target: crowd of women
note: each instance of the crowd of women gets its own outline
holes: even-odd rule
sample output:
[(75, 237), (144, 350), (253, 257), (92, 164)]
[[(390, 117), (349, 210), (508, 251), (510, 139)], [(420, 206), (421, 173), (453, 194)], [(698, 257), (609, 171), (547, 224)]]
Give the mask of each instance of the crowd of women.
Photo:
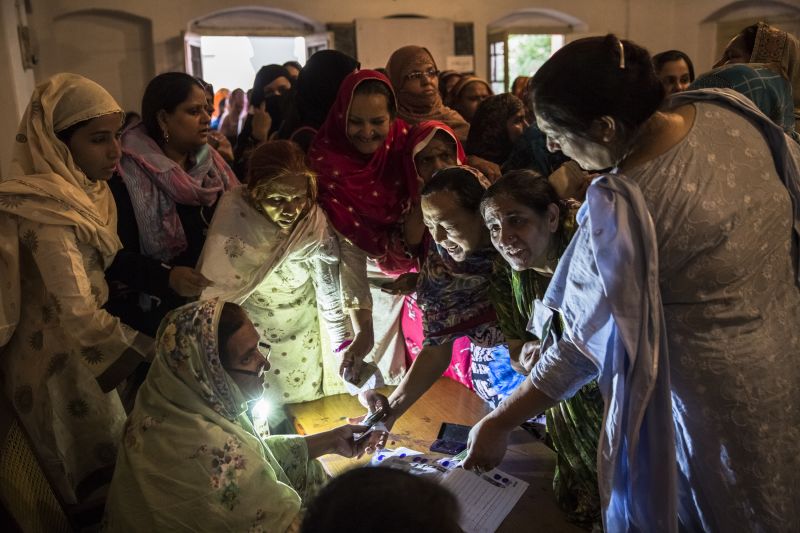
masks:
[[(217, 92), (202, 80), (175, 71), (156, 76), (144, 90), (139, 120), (128, 120), (112, 96), (96, 83), (75, 74), (57, 74), (36, 88), (16, 134), (12, 171), (0, 181), (0, 367), (3, 391), (10, 399), (54, 488), (67, 506), (105, 508), (103, 526), (110, 531), (188, 530), (319, 531), (336, 523), (326, 502), (357, 495), (359, 481), (329, 484), (316, 458), (329, 452), (352, 457), (384, 446), (393, 424), (443, 374), (473, 390), (494, 409), (471, 430), (465, 467), (485, 472), (501, 462), (512, 429), (545, 413), (547, 442), (558, 455), (553, 492), (569, 519), (583, 527), (619, 531), (795, 531), (800, 529), (799, 396), (800, 250), (800, 46), (793, 36), (760, 22), (736, 35), (713, 70), (696, 76), (689, 56), (674, 50), (651, 57), (643, 47), (612, 35), (575, 40), (554, 54), (530, 79), (519, 80), (509, 93), (494, 95), (486, 80), (439, 69), (426, 48), (404, 45), (378, 70), (361, 69), (357, 61), (337, 51), (317, 51), (305, 65), (267, 65), (257, 72), (252, 91)], [(250, 406), (262, 397), (278, 407), (347, 391), (358, 394), (366, 407), (388, 412), (383, 429), (356, 441), (364, 427), (352, 423), (315, 436), (285, 435), (278, 418), (256, 428)], [(430, 512), (409, 528), (421, 531), (457, 531), (452, 496), (392, 475), (374, 481), (429, 495)], [(387, 399), (374, 390), (383, 383), (398, 385)]]

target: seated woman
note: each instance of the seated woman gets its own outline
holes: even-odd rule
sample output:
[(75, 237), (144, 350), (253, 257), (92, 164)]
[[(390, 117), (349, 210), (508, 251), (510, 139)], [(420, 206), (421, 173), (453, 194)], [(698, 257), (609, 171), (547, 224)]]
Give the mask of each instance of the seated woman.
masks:
[(156, 76), (146, 87), (142, 102), (142, 123), (124, 133), (122, 139), (123, 154), (119, 168), (121, 176), (113, 178), (110, 183), (119, 214), (118, 231), (124, 247), (107, 272), (107, 278), (113, 292), (106, 308), (125, 323), (153, 336), (161, 320), (168, 311), (185, 303), (185, 299), (198, 296), (209, 282), (194, 269), (203, 246), (208, 225), (221, 194), (239, 183), (230, 168), (217, 151), (208, 145), (210, 120), (203, 86), (195, 78), (183, 73), (172, 72)]
[(280, 128), (277, 136), (281, 139), (287, 139), (296, 143), (307, 153), (317, 132), (326, 118), (329, 111), (336, 99), (340, 85), (346, 76), (358, 70), (361, 64), (355, 59), (337, 50), (320, 50), (312, 55), (301, 70), (296, 80), (292, 82), (293, 91), (286, 118)]
[(116, 389), (151, 355), (152, 339), (127, 327), (101, 308), (109, 294), (103, 273), (121, 247), (116, 231), (117, 215), (114, 202), (106, 182), (113, 173), (121, 154), (119, 139), (123, 122), (123, 111), (106, 90), (90, 80), (74, 74), (57, 74), (36, 88), (17, 132), (9, 177), (0, 182), (0, 275), (3, 285), (0, 312), (0, 373), (3, 377), (3, 390), (10, 398), (46, 472), (61, 500), (67, 504), (87, 503), (109, 483), (126, 414)]
[[(560, 200), (551, 184), (544, 178), (531, 171), (515, 171), (505, 175), (488, 189), (481, 202), (481, 212), (493, 244), (499, 253), (490, 296), (509, 349), (512, 366), (521, 374), (528, 375), (539, 354), (540, 340), (527, 327), (533, 315), (534, 301), (543, 298), (556, 267), (575, 230), (575, 206)], [(589, 528), (600, 522), (600, 503), (597, 485), (596, 453), (603, 415), (603, 401), (595, 381), (583, 387), (573, 398), (558, 404), (546, 412), (547, 434), (558, 455), (554, 485), (556, 499), (571, 520)]]
[[(366, 310), (367, 302), (360, 302), (362, 312), (358, 314), (354, 329), (374, 330), (374, 348), (372, 358), (378, 365), (387, 381), (396, 383), (405, 371), (405, 359), (400, 328), (403, 298), (382, 293), (377, 286), (418, 268), (419, 243), (407, 243), (404, 233), (404, 225), (412, 206), (419, 202), (416, 175), (409, 170), (406, 163), (409, 126), (397, 116), (396, 99), (388, 79), (376, 71), (363, 70), (347, 75), (340, 88), (337, 99), (314, 140), (309, 155), (311, 167), (319, 176), (319, 202), (339, 236), (343, 254), (354, 253), (361, 257), (347, 264), (362, 264), (361, 272), (353, 273), (355, 281), (367, 286), (369, 277), (373, 285), (373, 308), (381, 311), (374, 315)], [(352, 352), (366, 355), (371, 347), (364, 336), (364, 345)], [(361, 362), (356, 358), (352, 362), (357, 365)]]
[[(323, 211), (316, 203), (316, 176), (307, 168), (303, 151), (291, 141), (267, 141), (252, 152), (247, 185), (225, 193), (219, 202), (197, 268), (213, 284), (203, 291), (201, 299), (216, 297), (242, 305), (262, 337), (270, 343), (276, 355), (266, 376), (266, 397), (276, 404), (310, 401), (325, 395), (343, 392), (343, 386), (337, 376), (341, 374), (332, 351), (341, 352), (347, 357), (346, 346), (352, 339), (350, 319), (344, 309), (358, 311), (359, 302), (369, 301), (369, 291), (359, 295), (352, 292), (346, 275), (340, 283), (340, 256), (338, 240)], [(327, 332), (323, 343), (319, 321), (320, 316), (324, 319)]]
[(513, 147), (528, 126), (525, 114), (525, 108), (521, 100), (512, 94), (505, 93), (500, 95), (490, 96), (480, 104), (471, 122), (470, 132), (465, 147), (466, 152), (470, 155), (482, 158), (502, 167), (510, 155)]
[(411, 45), (400, 48), (392, 54), (386, 66), (387, 74), (397, 95), (398, 101), (398, 116), (411, 125), (430, 120), (442, 122), (449, 126), (456, 134), (460, 140), (465, 140), (469, 130), (469, 125), (459, 113), (443, 104), (439, 88), (439, 72), (432, 56), (426, 48)]
[(453, 88), (450, 94), (450, 99), (447, 103), (460, 114), (466, 121), (471, 123), (476, 111), (483, 100), (494, 94), (488, 82), (480, 78), (473, 76), (463, 76)]
[(269, 345), (263, 343), (246, 313), (239, 306), (213, 299), (187, 305), (169, 313), (159, 329), (155, 360), (136, 400), (136, 405), (127, 422), (107, 504), (105, 521), (107, 531), (233, 531), (256, 530), (281, 532), (299, 529), (300, 509), (327, 479), (321, 464), (314, 459), (329, 452), (350, 457), (361, 454), (363, 446), (355, 443), (352, 435), (365, 427), (346, 425), (320, 434), (258, 437), (246, 413), (248, 402), (259, 399), (264, 391), (264, 372), (269, 369)]
[[(491, 378), (489, 365), (497, 358), (508, 358), (508, 350), (503, 345), (505, 340), (496, 320), (496, 315), (489, 299), (489, 292), (496, 254), (479, 212), (479, 204), (489, 182), (472, 167), (459, 166), (438, 171), (422, 189), (423, 216), (431, 238), (416, 284), (417, 303), (423, 314), (423, 347), (406, 376), (388, 399), (368, 390), (363, 396), (371, 411), (380, 406), (390, 411), (384, 422), (388, 428), (429, 389), (450, 364), (454, 340), (467, 336), (471, 342), (470, 371), (475, 392), (492, 407), (502, 401)], [(382, 432), (371, 441), (381, 447), (386, 439), (386, 432)]]
[(664, 100), (664, 88), (653, 72), (648, 51), (632, 42), (609, 35), (576, 40), (559, 50), (535, 73), (533, 98), (537, 119), (553, 150), (562, 150), (585, 168), (614, 168), (614, 172), (595, 178), (577, 217), (578, 229), (559, 262), (541, 305), (536, 304), (532, 326), (543, 341), (540, 355), (525, 382), (501, 406), (472, 428), (464, 467), (485, 470), (501, 462), (511, 430), (525, 418), (570, 397), (596, 378), (606, 405), (598, 449), (598, 479), (606, 531), (797, 531), (800, 525), (800, 465), (795, 450), (800, 422), (800, 367), (796, 364), (800, 343), (800, 276), (798, 272), (800, 228), (800, 148), (746, 99), (729, 91), (687, 91)]

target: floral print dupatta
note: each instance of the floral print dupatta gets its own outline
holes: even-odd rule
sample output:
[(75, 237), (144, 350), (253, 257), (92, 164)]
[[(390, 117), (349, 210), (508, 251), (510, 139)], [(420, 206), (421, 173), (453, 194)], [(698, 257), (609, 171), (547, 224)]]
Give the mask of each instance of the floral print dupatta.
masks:
[(106, 509), (105, 528), (109, 530), (142, 531), (165, 530), (217, 530), (285, 531), (298, 517), (302, 497), (307, 497), (325, 478), (321, 465), (308, 459), (307, 447), (301, 437), (282, 436), (258, 438), (246, 414), (245, 399), (235, 383), (221, 366), (217, 343), (217, 330), (223, 303), (215, 299), (192, 304), (176, 309), (165, 318), (159, 330), (156, 359), (137, 397), (136, 405), (127, 422)]

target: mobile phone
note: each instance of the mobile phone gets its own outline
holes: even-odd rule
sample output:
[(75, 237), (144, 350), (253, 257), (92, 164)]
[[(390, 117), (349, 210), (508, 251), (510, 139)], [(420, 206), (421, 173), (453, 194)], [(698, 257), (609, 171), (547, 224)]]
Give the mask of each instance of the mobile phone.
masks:
[(359, 425), (368, 427), (367, 429), (356, 438), (354, 440), (357, 444), (367, 438), (370, 433), (370, 429), (388, 416), (388, 412), (383, 409), (378, 409), (367, 415), (363, 421), (358, 424)]
[(450, 423), (442, 423), (437, 438), (432, 444), (430, 448), (431, 451), (441, 453), (448, 455), (456, 455), (466, 449), (468, 437), (471, 427), (463, 425)]

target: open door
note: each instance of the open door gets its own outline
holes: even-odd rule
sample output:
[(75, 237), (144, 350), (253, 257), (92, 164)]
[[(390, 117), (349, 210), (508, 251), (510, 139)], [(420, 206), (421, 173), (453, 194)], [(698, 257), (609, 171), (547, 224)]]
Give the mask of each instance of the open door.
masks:
[(334, 46), (334, 38), (332, 32), (322, 32), (318, 33), (315, 33), (304, 36), (306, 49), (306, 58), (310, 58), (314, 53), (320, 50), (332, 49)]
[(189, 32), (185, 32), (184, 37), (185, 69), (188, 74), (202, 79), (203, 77), (202, 59), (201, 40), (200, 35)]

